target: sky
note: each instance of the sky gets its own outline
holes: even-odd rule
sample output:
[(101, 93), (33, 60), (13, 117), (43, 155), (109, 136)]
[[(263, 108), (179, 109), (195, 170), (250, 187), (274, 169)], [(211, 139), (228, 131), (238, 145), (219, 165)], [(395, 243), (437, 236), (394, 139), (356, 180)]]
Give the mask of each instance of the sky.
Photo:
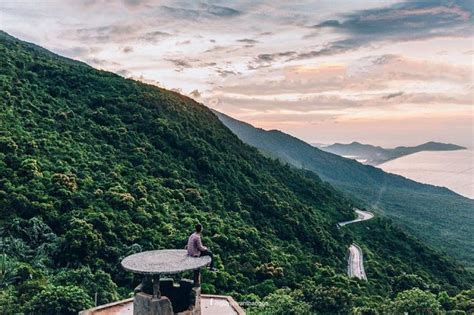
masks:
[(473, 88), (474, 66), (474, 0), (425, 1), (364, 0), (274, 1), (242, 0), (228, 1), (76, 0), (1, 0), (0, 5), (0, 28), (18, 38), (35, 43), (59, 54), (86, 62), (92, 66), (183, 93), (212, 108), (264, 129), (279, 129), (310, 143), (360, 142), (392, 147), (399, 145), (413, 145), (433, 140), (474, 147), (474, 92)]

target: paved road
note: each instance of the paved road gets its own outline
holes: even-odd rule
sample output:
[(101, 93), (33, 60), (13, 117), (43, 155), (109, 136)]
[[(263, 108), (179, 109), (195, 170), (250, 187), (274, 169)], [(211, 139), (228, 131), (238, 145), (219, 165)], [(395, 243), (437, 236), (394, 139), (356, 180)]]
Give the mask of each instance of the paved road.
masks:
[(363, 258), (362, 251), (359, 246), (355, 245), (357, 244), (352, 244), (349, 248), (348, 269), (348, 273), (349, 277), (355, 277), (363, 280), (367, 280), (363, 263)]
[[(353, 244), (349, 247), (348, 268), (348, 273), (349, 277), (355, 277), (363, 280), (367, 280), (363, 263), (363, 254), (361, 249), (357, 244)], [(338, 223), (338, 227), (341, 227), (350, 224), (363, 221), (368, 220), (374, 217), (372, 213), (364, 211), (358, 209), (354, 209), (357, 214), (358, 214), (358, 218), (354, 220)]]
[(357, 209), (355, 209), (355, 212), (358, 214), (358, 218), (350, 221), (347, 221), (338, 223), (338, 226), (342, 227), (343, 226), (354, 223), (363, 221), (368, 220), (374, 217), (374, 215), (370, 212)]

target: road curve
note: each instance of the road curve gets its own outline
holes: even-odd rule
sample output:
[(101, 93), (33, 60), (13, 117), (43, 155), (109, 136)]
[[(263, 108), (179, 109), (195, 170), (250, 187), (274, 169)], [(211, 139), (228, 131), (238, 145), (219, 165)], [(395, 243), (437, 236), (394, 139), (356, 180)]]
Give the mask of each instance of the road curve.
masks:
[[(361, 249), (357, 244), (353, 244), (349, 247), (348, 266), (348, 273), (349, 277), (355, 277), (363, 280), (367, 280), (364, 267), (363, 260), (363, 254)], [(360, 209), (354, 209), (358, 216), (358, 218), (350, 221), (346, 221), (338, 223), (338, 227), (342, 227), (346, 225), (354, 223), (368, 220), (373, 218), (375, 216), (371, 212), (359, 210)]]
[(353, 220), (341, 222), (337, 224), (340, 227), (350, 224), (363, 221), (368, 220), (374, 217), (374, 215), (370, 212), (357, 209), (354, 209), (357, 214), (358, 214), (358, 218)]

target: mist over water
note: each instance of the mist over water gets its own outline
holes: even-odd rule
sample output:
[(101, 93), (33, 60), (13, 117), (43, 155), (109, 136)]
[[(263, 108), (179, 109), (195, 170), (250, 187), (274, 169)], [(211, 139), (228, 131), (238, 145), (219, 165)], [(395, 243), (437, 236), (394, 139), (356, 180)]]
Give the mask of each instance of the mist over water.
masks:
[(406, 156), (378, 165), (382, 169), (387, 172), (398, 174), (416, 181), (433, 185), (446, 187), (468, 198), (474, 199), (474, 150), (470, 149), (468, 150), (427, 152), (420, 152)]

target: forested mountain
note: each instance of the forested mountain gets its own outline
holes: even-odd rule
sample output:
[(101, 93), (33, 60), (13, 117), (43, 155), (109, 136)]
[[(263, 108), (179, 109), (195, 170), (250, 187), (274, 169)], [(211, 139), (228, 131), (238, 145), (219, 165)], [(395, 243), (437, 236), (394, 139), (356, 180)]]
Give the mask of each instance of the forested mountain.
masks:
[(419, 183), (394, 174), (386, 173), (380, 169), (372, 166), (362, 164), (354, 160), (341, 157), (318, 149), (294, 137), (276, 130), (266, 131), (234, 119), (221, 113), (216, 112), (221, 121), (235, 133), (243, 141), (259, 149), (266, 154), (279, 159), (294, 166), (315, 172), (322, 178), (372, 209), (391, 217), (402, 223), (416, 235), (427, 242), (457, 258), (470, 268), (474, 268), (474, 250), (472, 244), (472, 236), (474, 232), (474, 201), (459, 195), (445, 188)]
[[(201, 221), (205, 230), (204, 243), (215, 252), (219, 273), (203, 273), (203, 291), (207, 293), (226, 293), (241, 301), (270, 301), (266, 307), (257, 307), (250, 312), (273, 314), (345, 314), (353, 310), (372, 311), (386, 309), (396, 312), (406, 309), (408, 303), (428, 297), (430, 310), (455, 309), (468, 310), (469, 289), (474, 283), (472, 274), (449, 258), (422, 244), (381, 217), (365, 225), (374, 237), (367, 240), (367, 233), (349, 229), (337, 229), (336, 222), (354, 217), (351, 202), (311, 172), (295, 169), (263, 156), (254, 148), (243, 143), (206, 107), (182, 95), (121, 77), (53, 54), (34, 45), (23, 42), (0, 32), (0, 235), (1, 239), (0, 280), (0, 313), (71, 314), (93, 305), (93, 298), (96, 293), (100, 304), (128, 297), (139, 279), (119, 268), (119, 261), (127, 255), (144, 250), (170, 248), (182, 248), (195, 223)], [(371, 250), (367, 266), (368, 283), (346, 277), (346, 251), (352, 241)]]
[(435, 142), (429, 142), (416, 146), (409, 147), (401, 146), (394, 148), (383, 148), (379, 146), (375, 146), (366, 144), (362, 144), (358, 142), (351, 142), (353, 143), (345, 144), (337, 143), (327, 146), (319, 146), (318, 148), (324, 151), (336, 154), (341, 156), (348, 157), (355, 159), (365, 164), (376, 165), (407, 155), (424, 151), (447, 151), (462, 150), (467, 148), (458, 145)]

